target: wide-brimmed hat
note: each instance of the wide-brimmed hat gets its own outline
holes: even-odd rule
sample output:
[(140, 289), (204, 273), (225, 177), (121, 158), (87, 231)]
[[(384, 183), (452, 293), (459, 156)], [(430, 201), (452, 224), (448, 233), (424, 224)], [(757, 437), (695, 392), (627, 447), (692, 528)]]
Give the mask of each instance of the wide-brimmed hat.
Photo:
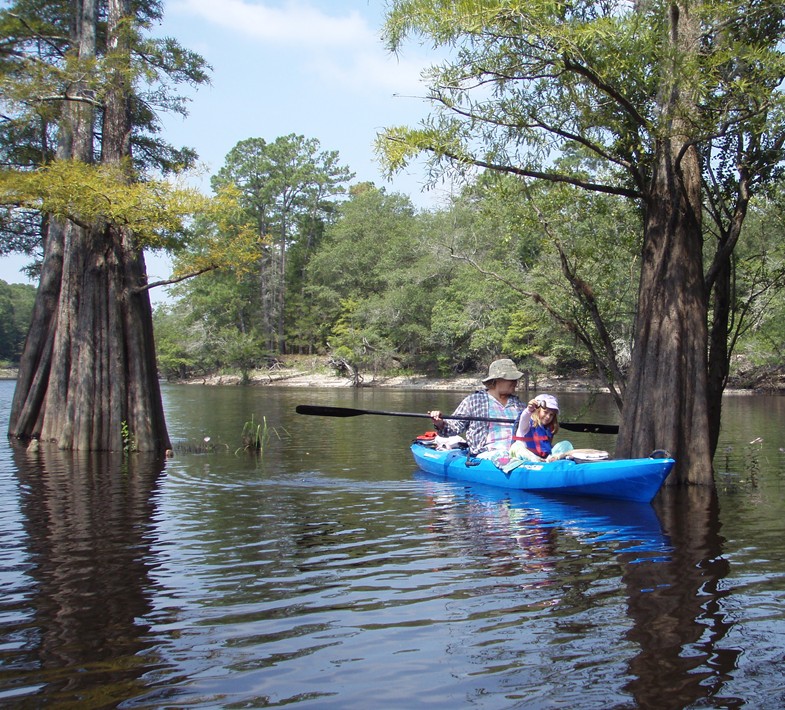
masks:
[(557, 399), (555, 396), (548, 394), (540, 394), (535, 397), (535, 401), (541, 406), (554, 411), (559, 412), (559, 407)]
[(517, 380), (523, 377), (523, 373), (518, 371), (514, 363), (511, 359), (501, 359), (492, 362), (489, 368), (488, 375), (482, 379), (483, 384), (497, 379), (512, 380)]

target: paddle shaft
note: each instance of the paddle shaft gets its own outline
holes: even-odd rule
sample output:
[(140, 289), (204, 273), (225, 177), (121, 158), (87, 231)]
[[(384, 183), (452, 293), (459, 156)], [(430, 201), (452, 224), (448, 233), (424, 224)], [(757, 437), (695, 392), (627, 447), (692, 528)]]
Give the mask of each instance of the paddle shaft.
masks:
[[(432, 419), (428, 413), (398, 412), (349, 408), (328, 406), (306, 405), (297, 405), (296, 412), (300, 414), (339, 417), (351, 417), (363, 415), (375, 415), (422, 418)], [(606, 424), (592, 424), (560, 422), (559, 427), (569, 430), (583, 432), (613, 434), (618, 432), (618, 426)], [(514, 424), (516, 420), (503, 418), (451, 415), (442, 415), (442, 418), (463, 421), (478, 421)]]

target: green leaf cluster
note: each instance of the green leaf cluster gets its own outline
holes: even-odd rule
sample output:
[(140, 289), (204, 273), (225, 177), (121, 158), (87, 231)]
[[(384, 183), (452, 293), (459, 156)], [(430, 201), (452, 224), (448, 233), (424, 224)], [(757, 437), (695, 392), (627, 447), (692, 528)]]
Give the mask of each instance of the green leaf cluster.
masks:
[(141, 182), (128, 180), (127, 171), (123, 166), (101, 164), (95, 165), (73, 160), (56, 160), (36, 170), (28, 171), (0, 170), (0, 206), (32, 210), (87, 226), (98, 224), (112, 224), (128, 228), (133, 232), (140, 247), (161, 248), (175, 248), (188, 233), (188, 225), (194, 214), (208, 211), (208, 202), (198, 190), (175, 186), (168, 181), (152, 180)]
[[(188, 239), (192, 215), (209, 210), (204, 199), (181, 183), (160, 178), (180, 174), (196, 165), (196, 153), (190, 148), (172, 146), (162, 139), (159, 112), (185, 113), (185, 98), (174, 90), (179, 83), (194, 86), (207, 82), (209, 68), (201, 56), (180, 46), (174, 39), (150, 37), (152, 26), (162, 18), (161, 2), (136, 3), (129, 7), (129, 15), (112, 28), (113, 43), (109, 43), (107, 4), (99, 0), (91, 27), (96, 37), (80, 39), (75, 30), (82, 4), (70, 1), (16, 0), (0, 8), (0, 108), (4, 117), (0, 125), (0, 211), (0, 249), (4, 253), (19, 251), (40, 258), (42, 238), (52, 217), (71, 220), (83, 226), (112, 225), (134, 235), (138, 248), (177, 249)], [(108, 130), (96, 130), (120, 84), (127, 108), (130, 145), (124, 165), (116, 165), (117, 155), (107, 160), (105, 140)]]

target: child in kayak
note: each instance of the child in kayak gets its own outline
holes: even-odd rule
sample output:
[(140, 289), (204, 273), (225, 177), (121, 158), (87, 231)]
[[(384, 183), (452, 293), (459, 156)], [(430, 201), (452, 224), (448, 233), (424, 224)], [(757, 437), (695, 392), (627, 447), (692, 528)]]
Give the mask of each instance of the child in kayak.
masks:
[(526, 409), (521, 414), (513, 438), (510, 454), (512, 458), (535, 461), (553, 461), (564, 457), (573, 447), (571, 443), (567, 441), (560, 442), (554, 446), (552, 442), (555, 435), (559, 429), (558, 419), (559, 409), (558, 400), (553, 395), (541, 394), (528, 402)]

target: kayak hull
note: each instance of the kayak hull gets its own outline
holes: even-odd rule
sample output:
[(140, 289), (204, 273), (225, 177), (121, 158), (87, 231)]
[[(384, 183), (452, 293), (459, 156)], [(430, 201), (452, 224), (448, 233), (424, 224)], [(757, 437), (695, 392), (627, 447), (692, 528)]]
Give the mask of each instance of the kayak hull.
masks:
[(470, 458), (462, 448), (440, 451), (415, 442), (411, 447), (415, 462), (422, 471), (454, 479), (511, 489), (546, 492), (644, 502), (651, 502), (675, 464), (672, 458), (611, 459), (579, 463), (569, 459), (564, 459), (548, 463), (525, 462), (515, 468), (508, 474), (496, 467), (490, 460)]

